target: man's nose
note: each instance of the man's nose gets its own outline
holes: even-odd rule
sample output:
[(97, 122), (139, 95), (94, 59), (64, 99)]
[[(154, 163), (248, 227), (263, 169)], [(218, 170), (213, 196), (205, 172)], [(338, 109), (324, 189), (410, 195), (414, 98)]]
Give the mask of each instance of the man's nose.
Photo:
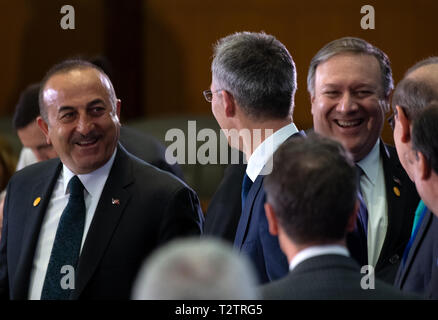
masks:
[(92, 119), (91, 118), (85, 115), (79, 117), (78, 122), (76, 127), (76, 131), (83, 135), (87, 135), (89, 132), (93, 130), (94, 126)]
[(344, 93), (337, 107), (338, 111), (340, 112), (347, 113), (352, 111), (356, 111), (358, 108), (358, 106), (354, 98), (350, 92), (345, 92), (347, 93)]

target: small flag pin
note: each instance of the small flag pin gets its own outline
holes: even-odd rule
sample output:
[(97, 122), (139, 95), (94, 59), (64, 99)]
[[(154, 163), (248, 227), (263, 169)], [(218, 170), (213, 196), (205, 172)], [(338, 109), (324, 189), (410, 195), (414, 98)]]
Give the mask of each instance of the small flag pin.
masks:
[(117, 199), (112, 198), (112, 204), (115, 205), (120, 205), (120, 201), (121, 200)]
[(34, 207), (38, 206), (41, 200), (41, 199), (42, 198), (38, 197), (34, 200), (33, 205)]

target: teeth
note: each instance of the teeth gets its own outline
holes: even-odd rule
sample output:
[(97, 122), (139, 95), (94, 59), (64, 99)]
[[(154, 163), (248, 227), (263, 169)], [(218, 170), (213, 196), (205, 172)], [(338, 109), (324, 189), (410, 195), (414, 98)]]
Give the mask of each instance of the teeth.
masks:
[(93, 144), (98, 140), (96, 139), (88, 141), (86, 141), (78, 142), (77, 144), (81, 146), (85, 146), (88, 145)]
[(337, 120), (338, 125), (340, 125), (342, 127), (350, 127), (359, 125), (361, 122), (361, 120), (347, 121)]

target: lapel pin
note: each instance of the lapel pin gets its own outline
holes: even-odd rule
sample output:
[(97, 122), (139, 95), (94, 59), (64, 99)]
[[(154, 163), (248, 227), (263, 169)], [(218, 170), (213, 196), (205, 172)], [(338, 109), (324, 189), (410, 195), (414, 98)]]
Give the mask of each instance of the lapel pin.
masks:
[(398, 187), (394, 186), (393, 189), (394, 194), (398, 197), (400, 196), (400, 191)]
[(41, 200), (41, 199), (42, 198), (38, 197), (34, 200), (33, 205), (34, 207), (38, 206)]
[(120, 201), (121, 200), (117, 199), (112, 198), (112, 204), (115, 205), (120, 205)]

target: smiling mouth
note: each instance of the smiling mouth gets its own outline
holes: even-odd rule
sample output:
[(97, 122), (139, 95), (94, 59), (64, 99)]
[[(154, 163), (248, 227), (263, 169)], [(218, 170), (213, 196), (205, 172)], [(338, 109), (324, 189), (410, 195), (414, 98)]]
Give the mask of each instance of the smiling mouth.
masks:
[(335, 123), (339, 126), (343, 128), (350, 128), (360, 126), (363, 122), (365, 120), (361, 119), (357, 119), (359, 120), (335, 120)]
[(94, 145), (98, 140), (98, 138), (94, 138), (94, 139), (85, 140), (77, 142), (75, 144), (81, 147), (86, 147)]

